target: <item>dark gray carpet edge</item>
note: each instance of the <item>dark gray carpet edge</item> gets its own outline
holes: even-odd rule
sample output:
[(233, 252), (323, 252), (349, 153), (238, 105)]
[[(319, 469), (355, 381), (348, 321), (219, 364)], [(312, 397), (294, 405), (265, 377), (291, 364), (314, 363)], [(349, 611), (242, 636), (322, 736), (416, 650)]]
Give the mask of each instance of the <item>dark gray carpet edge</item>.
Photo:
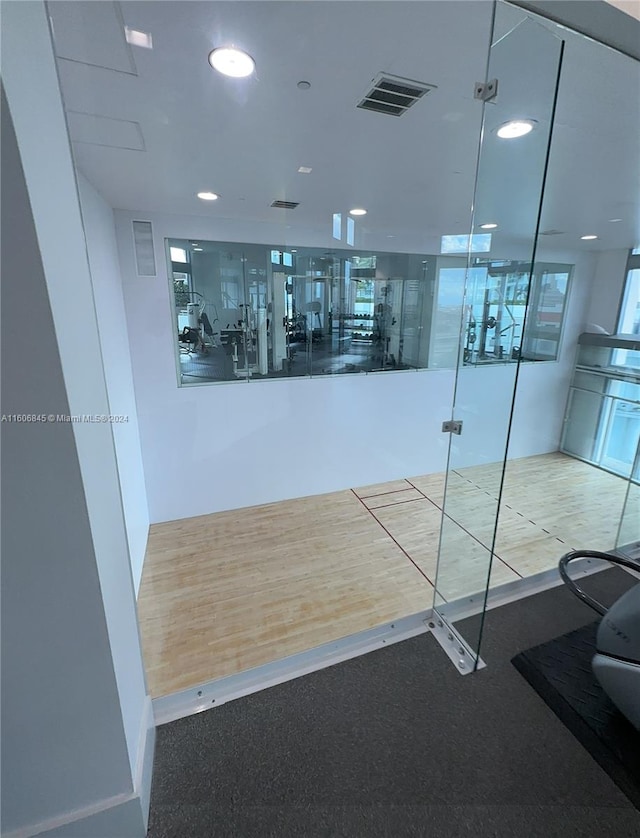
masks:
[(156, 822), (148, 836), (168, 838), (242, 838), (255, 835), (264, 838), (468, 838), (590, 838), (638, 838), (640, 824), (634, 809), (595, 808), (591, 806), (497, 805), (464, 806), (453, 802), (447, 805), (387, 806), (383, 805), (306, 807), (244, 806), (234, 809), (223, 809), (204, 819), (197, 806), (163, 806), (155, 815)]
[[(510, 663), (515, 654), (592, 621), (592, 613), (562, 587), (487, 612), (482, 653), (488, 668), (462, 678), (429, 633), (396, 644), (158, 728), (149, 838), (389, 838), (479, 836), (550, 838), (569, 836), (640, 836), (640, 815), (620, 790)], [(612, 602), (635, 581), (618, 569), (593, 576), (588, 584), (603, 602)]]
[(640, 733), (619, 713), (598, 682), (591, 668), (591, 660), (595, 651), (598, 620), (553, 640), (535, 647), (514, 657), (512, 663), (562, 722), (627, 796), (636, 808), (640, 810)]

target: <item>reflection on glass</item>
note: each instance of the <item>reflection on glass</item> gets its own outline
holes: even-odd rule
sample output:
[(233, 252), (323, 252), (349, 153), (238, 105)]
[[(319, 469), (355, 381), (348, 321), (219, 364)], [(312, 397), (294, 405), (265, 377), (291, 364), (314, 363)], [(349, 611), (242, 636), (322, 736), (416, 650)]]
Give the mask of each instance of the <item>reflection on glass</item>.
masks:
[(465, 305), (465, 339), (463, 360), (465, 364), (479, 364), (508, 360), (555, 360), (558, 355), (571, 269), (569, 265), (536, 264), (532, 273), (530, 264), (519, 262), (481, 261), (476, 259), (468, 274), (467, 298)]
[(334, 239), (341, 240), (342, 236), (342, 220), (341, 213), (333, 213), (333, 230), (332, 234)]
[[(541, 26), (511, 8), (498, 4), (486, 79), (499, 78), (500, 90), (496, 98), (485, 105), (467, 260), (454, 265), (438, 264), (438, 304), (447, 311), (450, 327), (436, 329), (439, 346), (439, 362), (448, 367), (455, 353), (458, 367), (452, 418), (464, 424), (462, 435), (451, 435), (438, 562), (435, 605), (441, 607), (444, 600), (472, 597), (480, 616), (474, 625), (465, 624), (463, 635), (474, 655), (480, 650), (485, 593), (489, 585), (501, 585), (518, 577), (501, 560), (496, 546), (497, 524), (519, 363), (524, 360), (545, 360), (557, 357), (570, 270), (568, 266), (533, 265), (562, 53), (562, 42)], [(477, 255), (473, 232), (477, 223), (518, 217), (521, 261), (500, 260), (492, 240), (493, 258)], [(537, 121), (537, 129), (520, 138), (506, 140), (497, 136), (496, 129), (517, 117)], [(458, 341), (456, 346), (450, 336), (456, 317), (456, 303), (462, 291), (462, 308), (457, 323)], [(490, 367), (485, 375), (472, 368)], [(461, 531), (465, 533), (467, 544), (461, 544)]]
[[(181, 384), (433, 368), (455, 368), (458, 356), (461, 317), (465, 317), (464, 364), (508, 363), (518, 359), (522, 350), (527, 361), (556, 358), (570, 267), (543, 265), (536, 267), (525, 335), (522, 339), (529, 274), (526, 264), (481, 260), (468, 272), (458, 257), (395, 253), (275, 247), (268, 245), (178, 240), (167, 240), (174, 307)], [(463, 308), (465, 279), (468, 275), (467, 302)]]
[(348, 217), (347, 220), (347, 234), (346, 236), (347, 244), (354, 247), (355, 239), (355, 219)]
[(466, 254), (469, 252), (489, 252), (491, 249), (491, 242), (492, 236), (489, 232), (484, 234), (460, 235), (443, 235), (441, 238), (441, 253), (446, 254)]

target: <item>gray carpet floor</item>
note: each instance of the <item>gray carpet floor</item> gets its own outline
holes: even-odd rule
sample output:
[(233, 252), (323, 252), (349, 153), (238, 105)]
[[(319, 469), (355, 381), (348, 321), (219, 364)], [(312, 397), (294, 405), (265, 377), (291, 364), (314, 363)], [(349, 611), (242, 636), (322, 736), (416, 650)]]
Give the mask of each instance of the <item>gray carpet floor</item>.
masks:
[[(498, 608), (487, 615), (482, 655), (489, 666), (471, 676), (460, 677), (430, 635), (423, 635), (159, 728), (154, 773), (149, 838), (370, 838), (487, 836), (539, 838), (586, 836), (640, 837), (640, 814), (509, 662), (515, 654), (592, 621), (594, 614), (562, 587)], [(596, 575), (585, 584), (605, 602), (610, 603), (634, 582), (631, 576), (615, 568)]]

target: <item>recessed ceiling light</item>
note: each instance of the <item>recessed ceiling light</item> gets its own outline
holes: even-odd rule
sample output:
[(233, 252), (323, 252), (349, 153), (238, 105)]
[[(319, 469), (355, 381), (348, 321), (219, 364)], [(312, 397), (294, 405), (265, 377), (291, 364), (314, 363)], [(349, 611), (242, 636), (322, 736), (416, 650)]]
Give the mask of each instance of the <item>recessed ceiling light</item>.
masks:
[(620, 218), (613, 218), (608, 220), (612, 223), (620, 222), (624, 219)]
[(349, 211), (351, 215), (356, 216), (363, 216), (367, 214), (367, 210), (362, 208), (354, 208)]
[(312, 172), (312, 167), (301, 166), (298, 168), (298, 172), (301, 173), (308, 174)]
[(588, 234), (590, 235), (586, 235), (580, 236), (581, 240), (593, 240), (598, 239), (598, 236), (593, 234)]
[(201, 252), (203, 251), (203, 248), (198, 246), (194, 246), (193, 249), (194, 251)]
[(497, 131), (497, 136), (501, 138), (506, 138), (508, 139), (521, 137), (531, 132), (534, 128), (536, 124), (535, 120), (527, 119), (520, 120), (512, 120), (501, 125)]
[(495, 229), (498, 227), (497, 223), (485, 223), (480, 225), (480, 228), (486, 230)]
[(311, 83), (305, 80), (300, 80), (297, 84), (298, 89), (302, 90), (306, 90), (310, 89), (311, 85)]
[(151, 34), (125, 27), (125, 37), (127, 42), (132, 45), (149, 49), (153, 49)]
[(208, 201), (212, 201), (217, 200), (219, 196), (216, 193), (208, 191), (198, 192), (196, 196), (202, 200)]
[(220, 47), (213, 50), (208, 56), (208, 60), (212, 68), (225, 75), (236, 78), (243, 78), (252, 74), (255, 68), (255, 63), (252, 57), (247, 53), (234, 47)]
[(293, 249), (292, 248), (291, 253), (297, 253), (297, 249)]

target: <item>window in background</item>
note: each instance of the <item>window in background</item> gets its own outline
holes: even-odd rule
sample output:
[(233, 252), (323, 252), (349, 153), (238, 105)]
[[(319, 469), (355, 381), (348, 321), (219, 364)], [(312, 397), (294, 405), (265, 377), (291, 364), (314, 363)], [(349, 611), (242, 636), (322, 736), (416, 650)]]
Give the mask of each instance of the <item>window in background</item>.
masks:
[[(627, 275), (622, 297), (617, 329), (619, 334), (634, 335), (640, 335), (640, 253), (637, 248), (631, 252), (627, 265)], [(639, 368), (640, 352), (626, 349), (616, 349), (612, 354), (612, 362), (614, 366)]]
[[(636, 256), (632, 255), (629, 261), (630, 263), (627, 275), (618, 325), (618, 332), (622, 334), (640, 334), (640, 255)], [(635, 267), (630, 266), (636, 259), (639, 264)]]
[(465, 364), (482, 364), (522, 360), (532, 361), (555, 360), (558, 356), (572, 266), (537, 262), (532, 273), (530, 263), (476, 259), (468, 274), (465, 316), (465, 335), (463, 355)]

